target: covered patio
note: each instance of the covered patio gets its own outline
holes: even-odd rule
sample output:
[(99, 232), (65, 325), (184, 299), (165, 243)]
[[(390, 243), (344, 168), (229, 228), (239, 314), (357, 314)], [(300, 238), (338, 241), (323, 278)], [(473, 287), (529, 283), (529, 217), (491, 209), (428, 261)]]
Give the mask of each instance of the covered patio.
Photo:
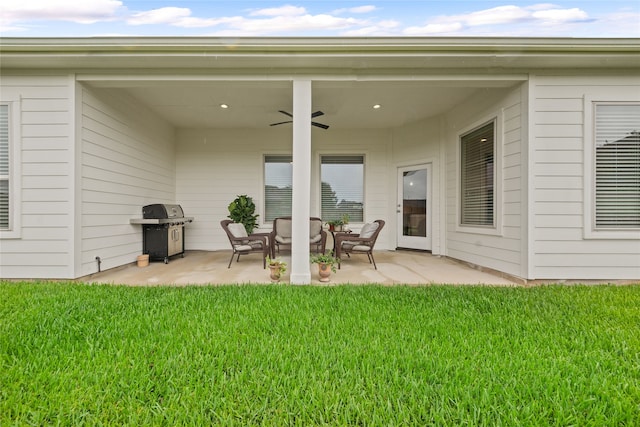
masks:
[[(387, 222), (376, 244), (378, 271), (371, 269), (367, 261), (346, 263), (332, 283), (501, 283), (499, 276), (480, 276), (495, 270), (516, 281), (638, 278), (638, 228), (595, 226), (596, 149), (587, 149), (594, 139), (600, 103), (637, 110), (637, 40), (514, 38), (133, 38), (8, 39), (2, 41), (3, 106), (10, 175), (3, 179), (11, 194), (3, 209), (6, 226), (0, 230), (3, 278), (86, 279), (128, 283), (242, 283), (267, 281), (260, 260), (226, 269), (229, 242), (219, 222), (228, 216), (230, 202), (243, 194), (254, 199), (258, 233), (270, 233), (274, 218), (293, 215), (287, 283), (315, 284), (315, 266), (309, 266), (309, 217), (319, 217), (326, 223), (348, 213), (350, 228), (356, 232), (378, 219)], [(152, 204), (177, 204), (194, 220), (186, 229), (183, 247), (187, 257), (142, 269), (132, 266), (143, 247), (143, 234), (137, 222), (143, 207)], [(625, 133), (634, 130), (614, 113), (610, 122)], [(398, 248), (423, 251), (396, 258)], [(453, 259), (484, 267), (485, 271), (453, 263)]]
[[(329, 284), (319, 282), (316, 265), (311, 265), (311, 284), (327, 286), (343, 284), (414, 285), (429, 285), (433, 284), (515, 286), (523, 284), (493, 272), (479, 270), (455, 260), (418, 251), (396, 251), (382, 250), (375, 252), (377, 270), (370, 265), (366, 256), (358, 255), (342, 261), (342, 268), (332, 275)], [(259, 255), (254, 254), (241, 257), (239, 262), (234, 261), (231, 268), (227, 268), (230, 251), (188, 251), (183, 258), (178, 257), (172, 258), (168, 264), (153, 262), (146, 267), (139, 267), (134, 263), (87, 276), (79, 280), (88, 283), (98, 283), (119, 284), (135, 286), (174, 285), (266, 284), (271, 283), (268, 269), (263, 269)], [(290, 266), (287, 271), (280, 283), (289, 284), (290, 274)], [(290, 265), (291, 259), (290, 254), (283, 254), (281, 258)]]

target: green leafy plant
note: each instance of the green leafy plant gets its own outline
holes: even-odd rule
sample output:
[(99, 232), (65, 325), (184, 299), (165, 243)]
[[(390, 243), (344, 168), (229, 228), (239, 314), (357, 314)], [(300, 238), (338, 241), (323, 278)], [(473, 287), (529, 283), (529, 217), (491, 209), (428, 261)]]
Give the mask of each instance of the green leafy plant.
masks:
[(336, 273), (336, 267), (334, 266), (338, 263), (338, 259), (333, 256), (333, 252), (329, 252), (329, 254), (321, 254), (321, 253), (310, 255), (310, 262), (316, 264), (325, 264), (331, 267), (332, 272)]
[(237, 223), (242, 223), (244, 226), (248, 234), (252, 234), (257, 225), (257, 219), (259, 215), (255, 214), (256, 207), (251, 197), (244, 195), (239, 195), (236, 199), (229, 204), (228, 209), (230, 213), (228, 217)]
[(348, 224), (350, 219), (350, 215), (348, 213), (344, 213), (341, 218), (342, 224), (343, 225), (344, 225)]
[(340, 230), (343, 225), (343, 220), (341, 219), (333, 219), (335, 220), (331, 220), (327, 221), (327, 225), (329, 226), (329, 230), (332, 231), (336, 230)]
[(286, 271), (287, 267), (287, 264), (279, 258), (271, 259), (268, 255), (266, 258), (267, 266), (268, 264), (271, 268), (273, 266), (277, 266), (279, 275), (284, 275)]

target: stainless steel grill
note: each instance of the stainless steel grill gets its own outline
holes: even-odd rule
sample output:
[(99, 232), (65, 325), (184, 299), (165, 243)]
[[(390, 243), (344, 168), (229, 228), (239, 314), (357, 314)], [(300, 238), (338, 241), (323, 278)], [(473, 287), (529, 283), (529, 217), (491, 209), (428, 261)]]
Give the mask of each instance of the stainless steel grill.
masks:
[(184, 225), (193, 221), (193, 217), (185, 217), (182, 209), (180, 205), (165, 204), (153, 204), (142, 207), (143, 218), (130, 219), (132, 224), (141, 224), (143, 229), (143, 253), (148, 254), (150, 260), (163, 260), (165, 264), (169, 262), (169, 257), (180, 254), (184, 257)]

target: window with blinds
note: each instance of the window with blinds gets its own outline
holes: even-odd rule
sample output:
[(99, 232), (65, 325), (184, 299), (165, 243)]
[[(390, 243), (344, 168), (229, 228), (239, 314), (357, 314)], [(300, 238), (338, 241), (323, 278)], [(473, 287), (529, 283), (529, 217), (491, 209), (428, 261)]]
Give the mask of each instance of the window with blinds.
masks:
[(495, 121), (492, 121), (461, 136), (461, 225), (465, 225), (485, 227), (495, 227), (495, 206), (494, 193), (495, 177), (494, 173), (495, 147)]
[(608, 229), (640, 228), (640, 104), (613, 104), (597, 103), (594, 108), (595, 138), (595, 228)]
[(5, 230), (9, 229), (10, 223), (9, 196), (9, 172), (10, 174), (9, 165), (9, 106), (5, 104), (0, 104), (0, 229)]
[(291, 216), (292, 204), (292, 156), (282, 155), (267, 155), (265, 158), (264, 170), (265, 196), (264, 217), (265, 221), (273, 221), (276, 217)]
[(364, 155), (326, 155), (321, 157), (321, 216), (324, 221), (341, 219), (345, 214), (349, 215), (349, 222), (363, 222), (364, 218), (363, 212), (364, 190)]

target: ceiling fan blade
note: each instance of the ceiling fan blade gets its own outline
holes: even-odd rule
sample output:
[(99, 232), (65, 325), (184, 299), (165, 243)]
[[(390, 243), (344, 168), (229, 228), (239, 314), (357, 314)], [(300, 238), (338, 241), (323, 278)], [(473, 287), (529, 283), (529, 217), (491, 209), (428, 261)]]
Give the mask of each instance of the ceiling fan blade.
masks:
[(315, 122), (311, 122), (312, 125), (326, 130), (327, 129), (330, 127), (327, 125)]
[[(293, 115), (290, 113), (286, 111), (282, 110), (277, 110), (281, 113), (284, 114), (292, 119), (287, 121), (279, 122), (270, 124), (270, 126), (274, 126), (293, 122)], [(324, 129), (328, 129), (330, 127), (327, 125), (312, 121), (311, 124), (314, 126)], [(318, 117), (323, 115), (325, 114), (321, 111), (317, 111), (312, 113), (311, 117), (313, 118)]]

